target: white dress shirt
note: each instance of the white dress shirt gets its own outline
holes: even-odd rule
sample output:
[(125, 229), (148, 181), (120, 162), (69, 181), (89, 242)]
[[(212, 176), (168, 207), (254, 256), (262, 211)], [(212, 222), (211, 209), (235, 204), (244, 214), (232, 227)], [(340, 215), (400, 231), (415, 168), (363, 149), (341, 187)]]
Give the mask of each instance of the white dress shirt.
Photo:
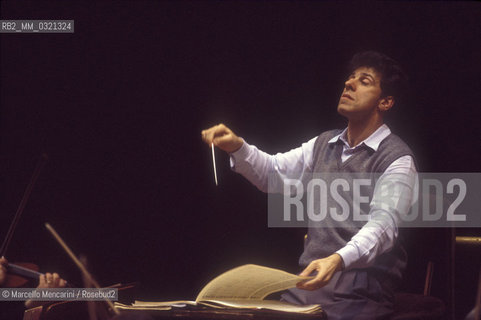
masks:
[[(389, 175), (389, 185), (391, 197), (389, 206), (384, 205), (379, 191), (376, 187), (370, 205), (369, 220), (349, 242), (337, 252), (342, 258), (345, 268), (364, 268), (373, 264), (377, 256), (392, 249), (398, 234), (399, 216), (408, 212), (413, 200), (413, 191), (417, 173), (412, 156), (403, 156), (392, 162), (380, 178)], [(293, 177), (294, 173), (299, 180), (308, 179), (313, 169), (313, 150), (317, 136), (297, 148), (284, 153), (279, 153), (275, 155), (270, 155), (249, 144), (245, 141), (240, 149), (230, 155), (231, 168), (236, 172), (241, 174), (263, 192), (267, 192), (269, 174), (275, 173), (280, 179)], [(367, 138), (354, 147), (350, 147), (346, 139), (347, 129), (331, 139), (328, 143), (335, 143), (339, 140), (343, 142), (343, 151), (341, 157), (342, 163), (361, 150), (360, 146), (364, 144), (375, 152), (381, 143), (391, 132), (385, 123)]]

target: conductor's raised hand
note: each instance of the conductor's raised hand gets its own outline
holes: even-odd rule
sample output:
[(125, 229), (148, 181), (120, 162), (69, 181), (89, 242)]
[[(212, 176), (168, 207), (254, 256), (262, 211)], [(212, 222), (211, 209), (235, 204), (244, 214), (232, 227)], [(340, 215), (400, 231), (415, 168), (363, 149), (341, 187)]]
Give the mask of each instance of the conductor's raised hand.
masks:
[(238, 137), (233, 131), (223, 124), (219, 124), (201, 132), (203, 141), (207, 143), (209, 146), (213, 143), (217, 147), (229, 153), (234, 152), (241, 148), (244, 142), (242, 138)]

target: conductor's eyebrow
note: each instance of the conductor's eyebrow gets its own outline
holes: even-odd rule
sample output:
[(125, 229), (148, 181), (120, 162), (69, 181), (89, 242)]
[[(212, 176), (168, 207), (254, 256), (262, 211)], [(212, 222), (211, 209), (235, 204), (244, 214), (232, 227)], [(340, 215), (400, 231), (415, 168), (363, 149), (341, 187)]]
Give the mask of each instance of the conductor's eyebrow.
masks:
[[(362, 72), (361, 75), (367, 77), (371, 78), (372, 81), (375, 81), (374, 76), (372, 74), (364, 72)], [(355, 76), (355, 72), (352, 72), (349, 76), (348, 78), (351, 78)]]
[(375, 81), (374, 77), (372, 77), (374, 76), (368, 73), (363, 72), (363, 73), (360, 74), (367, 77), (369, 77), (373, 80), (371, 81)]

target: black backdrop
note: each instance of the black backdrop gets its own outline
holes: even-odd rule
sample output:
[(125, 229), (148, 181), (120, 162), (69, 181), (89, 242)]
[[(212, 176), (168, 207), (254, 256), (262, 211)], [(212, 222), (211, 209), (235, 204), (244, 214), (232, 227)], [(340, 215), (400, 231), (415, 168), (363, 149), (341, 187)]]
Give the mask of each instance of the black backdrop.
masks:
[[(335, 111), (345, 76), (343, 66), (353, 53), (367, 49), (382, 51), (400, 61), (410, 75), (412, 87), (411, 103), (396, 106), (389, 125), (410, 144), (418, 157), (421, 171), (480, 172), (479, 148), (481, 51), (481, 4), (475, 3), (434, 2), (430, 3), (224, 2), (1, 2), (1, 19), (75, 19), (75, 34), (1, 34), (0, 91), (1, 234), (5, 234), (40, 154), (47, 153), (50, 159), (40, 177), (6, 256), (11, 261), (34, 261), (45, 271), (55, 270), (73, 282), (81, 283), (78, 271), (42, 226), (48, 220), (77, 253), (86, 254), (93, 272), (104, 286), (118, 282), (141, 281), (140, 297), (160, 299), (194, 298), (206, 281), (226, 269), (249, 262), (295, 271), (305, 230), (266, 228), (267, 197), (229, 169), (227, 156), (218, 152), (219, 187), (214, 185), (209, 148), (201, 143), (200, 131), (222, 121), (250, 142), (269, 152), (287, 151), (325, 130), (345, 126), (345, 121)], [(458, 311), (461, 315), (474, 301), (474, 290), (479, 268), (478, 252), (458, 255)], [(437, 240), (413, 244), (413, 252), (429, 253), (446, 273), (449, 258), (447, 232), (436, 230)], [(424, 265), (411, 259), (411, 288), (424, 276)], [(433, 293), (446, 297), (446, 285)], [(474, 235), (477, 230), (460, 230)], [(440, 282), (448, 277), (438, 273)]]

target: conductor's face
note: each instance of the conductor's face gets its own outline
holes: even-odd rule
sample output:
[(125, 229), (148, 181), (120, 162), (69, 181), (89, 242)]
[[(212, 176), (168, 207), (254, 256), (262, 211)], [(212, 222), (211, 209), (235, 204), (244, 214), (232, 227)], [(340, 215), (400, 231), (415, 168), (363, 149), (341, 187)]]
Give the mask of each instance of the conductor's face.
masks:
[(378, 112), (378, 107), (380, 103), (382, 91), (380, 86), (381, 82), (381, 75), (373, 69), (368, 67), (360, 67), (353, 72), (348, 78), (345, 83), (345, 86), (338, 104), (338, 113), (346, 117), (350, 120), (360, 120), (368, 118)]

